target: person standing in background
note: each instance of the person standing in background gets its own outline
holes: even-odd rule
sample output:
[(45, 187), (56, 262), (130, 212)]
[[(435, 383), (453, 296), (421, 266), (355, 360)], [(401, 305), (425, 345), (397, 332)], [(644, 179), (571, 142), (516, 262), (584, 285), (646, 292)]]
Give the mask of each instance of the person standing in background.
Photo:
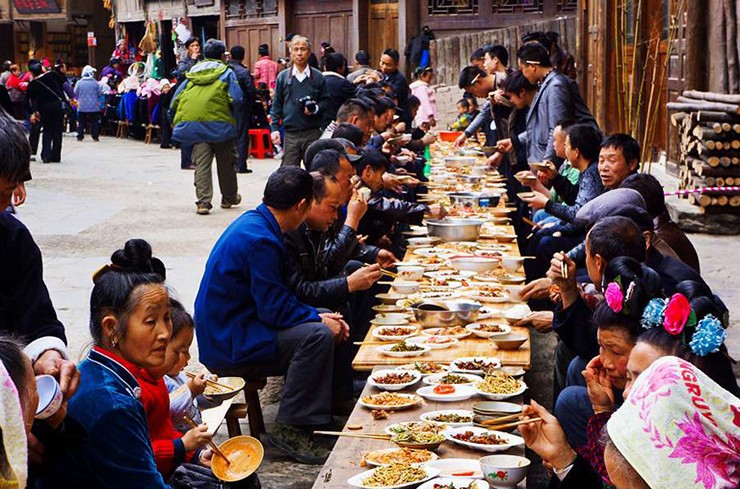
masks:
[(370, 66), (370, 59), (368, 54), (365, 50), (361, 50), (356, 53), (355, 59), (356, 64), (352, 73), (347, 75), (347, 80), (352, 83), (355, 83), (357, 78), (369, 73), (376, 73), (376, 70)]
[(407, 81), (405, 75), (398, 70), (400, 56), (398, 51), (389, 47), (383, 53), (380, 60), (380, 70), (383, 75), (383, 81), (389, 83), (392, 87), (402, 113), (400, 115), (402, 121), (410, 124), (408, 109), (409, 86)]
[(34, 63), (29, 68), (35, 79), (28, 86), (27, 93), (31, 107), (31, 123), (40, 121), (43, 129), (42, 146), (41, 156), (44, 163), (57, 163), (61, 161), (63, 122), (66, 106), (65, 97), (59, 77), (55, 72), (43, 72), (43, 66), (39, 63)]
[(243, 61), (245, 56), (245, 50), (243, 46), (237, 45), (230, 49), (230, 59), (227, 65), (233, 69), (243, 94), (243, 98), (242, 103), (234, 106), (234, 112), (236, 119), (236, 126), (237, 134), (236, 138), (237, 150), (237, 156), (236, 167), (238, 173), (252, 173), (252, 170), (248, 168), (247, 163), (249, 152), (249, 138), (248, 131), (250, 127), (251, 112), (252, 106), (256, 98), (256, 90), (253, 78), (248, 68), (243, 65)]
[(324, 63), (324, 75), (326, 82), (327, 89), (331, 97), (331, 101), (326, 115), (330, 120), (334, 120), (340, 107), (348, 100), (354, 96), (356, 92), (356, 87), (345, 78), (347, 71), (347, 61), (341, 53), (328, 53), (322, 60)]
[(253, 67), (253, 72), (255, 84), (264, 83), (268, 89), (274, 89), (279, 68), (278, 64), (269, 57), (269, 46), (266, 44), (261, 44), (258, 49), (259, 58), (255, 63)]
[(431, 127), (435, 127), (439, 119), (436, 102), (436, 93), (430, 86), (432, 80), (434, 76), (434, 70), (430, 67), (418, 68), (415, 71), (416, 80), (410, 86), (411, 93), (419, 99), (420, 103), (419, 109), (416, 115), (415, 119), (417, 127), (422, 127), (422, 124), (427, 124)]
[(87, 64), (82, 71), (82, 77), (75, 85), (74, 92), (78, 102), (77, 114), (78, 118), (77, 133), (77, 140), (82, 142), (88, 120), (91, 125), (91, 129), (90, 133), (93, 140), (99, 141), (99, 133), (100, 99), (102, 93), (102, 88), (95, 79), (95, 68)]

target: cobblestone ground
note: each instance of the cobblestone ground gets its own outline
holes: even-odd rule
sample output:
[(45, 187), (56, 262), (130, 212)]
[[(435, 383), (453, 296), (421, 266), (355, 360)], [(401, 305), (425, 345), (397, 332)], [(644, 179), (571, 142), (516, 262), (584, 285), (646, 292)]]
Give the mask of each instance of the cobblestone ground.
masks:
[[(70, 136), (65, 136), (62, 164), (32, 163), (33, 180), (29, 182), (27, 203), (18, 210), (18, 216), (30, 229), (43, 252), (45, 277), (59, 315), (66, 326), (72, 355), (81, 358), (90, 343), (88, 331), (88, 304), (92, 273), (109, 260), (110, 254), (131, 237), (144, 238), (151, 243), (155, 252), (167, 265), (168, 282), (176, 295), (191, 309), (206, 259), (214, 243), (224, 229), (245, 210), (258, 205), (268, 175), (278, 166), (273, 160), (258, 160), (250, 163), (255, 173), (238, 176), (243, 202), (239, 208), (224, 210), (219, 208), (220, 193), (215, 191), (214, 208), (210, 216), (196, 216), (192, 172), (179, 170), (179, 152), (140, 142), (103, 137), (98, 143), (87, 140), (80, 143)], [(739, 238), (692, 235), (692, 239), (699, 251), (706, 280), (725, 300), (731, 311), (737, 311), (740, 304), (740, 289), (732, 282), (740, 273), (740, 264), (727, 253), (738, 249)], [(259, 472), (265, 488), (310, 488), (320, 468), (294, 464), (267, 447), (266, 458)], [(551, 396), (550, 349), (554, 339), (550, 336), (539, 336), (536, 340), (540, 345), (533, 361), (534, 367), (527, 380), (534, 398), (548, 402)], [(274, 418), (282, 384), (279, 379), (270, 379), (268, 386), (261, 394), (268, 429)], [(736, 327), (730, 330), (730, 353), (740, 359), (740, 334)], [(225, 427), (218, 434), (218, 439), (225, 438)], [(249, 428), (243, 423), (242, 430), (246, 434)], [(198, 358), (195, 345), (192, 357)]]

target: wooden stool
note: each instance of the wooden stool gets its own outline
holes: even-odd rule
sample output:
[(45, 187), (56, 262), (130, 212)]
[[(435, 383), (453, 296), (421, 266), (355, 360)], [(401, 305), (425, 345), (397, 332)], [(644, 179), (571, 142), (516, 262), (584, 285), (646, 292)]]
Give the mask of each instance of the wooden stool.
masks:
[(257, 379), (247, 380), (244, 388), (244, 392), (246, 403), (235, 403), (230, 407), (225, 416), (229, 437), (240, 436), (241, 432), (239, 420), (246, 417), (249, 423), (250, 435), (256, 439), (260, 439), (261, 434), (265, 432), (265, 427), (258, 392), (258, 391), (266, 386), (266, 378)]
[(146, 124), (146, 133), (144, 141), (145, 144), (149, 144), (152, 142), (152, 138), (154, 137), (156, 140), (158, 137), (157, 131), (161, 128), (157, 125), (152, 124), (148, 124), (147, 126)]
[(129, 122), (126, 120), (120, 120), (117, 124), (116, 138), (128, 138), (128, 134)]

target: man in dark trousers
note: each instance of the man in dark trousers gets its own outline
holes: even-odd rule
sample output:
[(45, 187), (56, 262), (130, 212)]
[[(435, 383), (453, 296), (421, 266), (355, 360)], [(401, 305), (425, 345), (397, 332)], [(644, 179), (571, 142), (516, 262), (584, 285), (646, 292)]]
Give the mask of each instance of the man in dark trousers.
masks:
[(383, 76), (383, 81), (389, 83), (393, 88), (394, 93), (398, 102), (398, 106), (401, 110), (401, 119), (410, 124), (408, 107), (409, 87), (406, 77), (398, 69), (399, 61), (400, 57), (398, 51), (389, 47), (383, 53), (381, 57), (379, 66)]
[(243, 94), (243, 98), (242, 103), (234, 107), (234, 112), (236, 120), (236, 128), (237, 132), (236, 141), (238, 155), (236, 165), (237, 173), (252, 173), (252, 170), (248, 168), (247, 163), (249, 152), (249, 140), (248, 133), (251, 116), (251, 108), (256, 98), (256, 90), (252, 76), (248, 68), (243, 65), (243, 61), (245, 56), (245, 50), (243, 46), (237, 45), (230, 49), (230, 59), (227, 65), (233, 69)]
[(310, 67), (308, 63), (311, 47), (309, 39), (294, 34), (290, 42), (290, 48), (292, 65), (277, 76), (271, 112), (271, 139), (276, 146), (281, 144), (279, 130), (281, 121), (285, 132), (284, 153), (281, 166), (299, 166), (306, 150), (310, 144), (320, 138), (322, 131), (331, 120), (328, 111), (330, 99), (324, 76), (316, 69)]
[(43, 130), (41, 156), (44, 163), (57, 163), (61, 161), (63, 122), (66, 100), (59, 77), (56, 73), (51, 71), (43, 73), (43, 66), (39, 63), (30, 65), (29, 69), (35, 78), (28, 86), (27, 93), (31, 106), (31, 118), (32, 124), (40, 119)]

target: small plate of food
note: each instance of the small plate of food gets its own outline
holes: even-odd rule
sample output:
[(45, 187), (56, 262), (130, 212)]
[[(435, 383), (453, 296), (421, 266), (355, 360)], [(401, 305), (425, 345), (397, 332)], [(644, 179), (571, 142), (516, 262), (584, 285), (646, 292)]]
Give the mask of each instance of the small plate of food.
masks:
[(415, 384), (423, 377), (420, 372), (411, 370), (409, 371), (399, 370), (379, 370), (371, 374), (368, 379), (368, 384), (382, 390), (391, 391), (398, 391)]
[(446, 458), (429, 462), (426, 466), (440, 470), (440, 477), (449, 478), (456, 480), (471, 479), (483, 479), (483, 475), (479, 461), (476, 459)]
[(445, 372), (449, 370), (449, 366), (430, 361), (419, 361), (399, 366), (396, 370), (413, 370), (417, 371), (423, 375), (423, 376), (441, 373)]
[(445, 478), (439, 477), (424, 483), (417, 489), (490, 489), (490, 485), (484, 480), (465, 478)]
[(521, 437), (500, 431), (490, 430), (478, 427), (461, 427), (448, 430), (445, 433), (447, 440), (460, 445), (487, 452), (498, 452), (507, 450), (513, 447), (523, 445), (524, 441)]
[(511, 302), (507, 292), (503, 288), (490, 285), (483, 285), (478, 287), (477, 287), (468, 292), (467, 296), (482, 303), (498, 303)]
[(423, 346), (432, 349), (443, 349), (448, 348), (458, 343), (459, 340), (453, 337), (446, 335), (425, 335), (411, 338), (405, 341), (407, 344)]
[(525, 276), (508, 274), (504, 274), (498, 277), (498, 281), (502, 284), (507, 285), (517, 285), (524, 284), (526, 280)]
[(438, 475), (439, 470), (416, 465), (400, 464), (393, 464), (391, 465), (383, 466), (363, 472), (347, 480), (348, 485), (354, 487), (362, 489), (401, 489), (415, 486), (432, 479)]
[(410, 421), (408, 422), (401, 422), (388, 425), (384, 430), (386, 434), (393, 436), (400, 434), (411, 433), (431, 433), (435, 434), (442, 433), (446, 428), (438, 423), (434, 423), (426, 421)]
[(372, 307), (373, 310), (379, 313), (402, 313), (405, 309), (394, 304), (380, 304)]
[(498, 282), (498, 277), (502, 274), (502, 270), (497, 268), (497, 269), (481, 272), (476, 275), (472, 278), (476, 281), (485, 282)]
[(418, 395), (432, 401), (441, 402), (450, 402), (466, 400), (475, 395), (476, 391), (474, 387), (463, 385), (458, 386), (447, 384), (440, 384), (435, 386), (428, 386), (420, 388), (416, 391)]
[(482, 382), (476, 385), (475, 389), (478, 394), (488, 399), (496, 401), (504, 400), (521, 395), (526, 391), (527, 386), (523, 381), (512, 376), (500, 370), (490, 370)]
[(463, 410), (439, 410), (425, 413), (420, 416), (421, 419), (428, 422), (435, 423), (451, 428), (473, 425), (474, 415), (473, 411)]
[(424, 464), (439, 459), (439, 456), (433, 452), (426, 450), (422, 450), (403, 448), (389, 448), (387, 449), (375, 450), (365, 454), (363, 458), (364, 465), (374, 466), (383, 466), (395, 464), (407, 464), (411, 465), (420, 464)]
[(499, 316), (501, 316), (502, 312), (501, 309), (490, 305), (484, 305), (479, 311), (478, 320), (484, 320)]
[(369, 409), (399, 410), (408, 408), (419, 404), (422, 400), (420, 397), (414, 394), (407, 394), (392, 392), (383, 392), (381, 393), (360, 397), (359, 404)]
[(459, 340), (468, 336), (472, 333), (461, 326), (455, 326), (453, 327), (449, 327), (427, 328), (422, 330), (420, 334), (427, 336), (448, 336)]
[(441, 373), (427, 376), (423, 380), (425, 384), (432, 385), (446, 384), (455, 385), (464, 385), (473, 386), (484, 380), (479, 376), (471, 374), (455, 373)]
[(450, 368), (452, 372), (457, 372), (481, 375), (485, 375), (490, 370), (500, 367), (501, 363), (499, 359), (495, 357), (463, 357), (465, 358), (460, 358), (451, 363)]
[(384, 345), (377, 348), (379, 352), (385, 355), (398, 358), (420, 356), (428, 353), (431, 349), (430, 347), (407, 343), (406, 341), (400, 341), (402, 342), (390, 345)]
[(505, 335), (511, 332), (511, 326), (504, 324), (489, 322), (475, 322), (477, 323), (472, 323), (466, 326), (466, 329), (470, 331), (477, 336), (483, 338), (489, 338), (497, 336)]
[(409, 323), (408, 315), (404, 313), (383, 313), (376, 315), (376, 317), (370, 321), (370, 323), (377, 326), (392, 325), (405, 325)]
[(417, 326), (378, 326), (373, 331), (372, 336), (382, 341), (392, 341), (396, 342), (408, 339), (416, 335), (417, 331)]

